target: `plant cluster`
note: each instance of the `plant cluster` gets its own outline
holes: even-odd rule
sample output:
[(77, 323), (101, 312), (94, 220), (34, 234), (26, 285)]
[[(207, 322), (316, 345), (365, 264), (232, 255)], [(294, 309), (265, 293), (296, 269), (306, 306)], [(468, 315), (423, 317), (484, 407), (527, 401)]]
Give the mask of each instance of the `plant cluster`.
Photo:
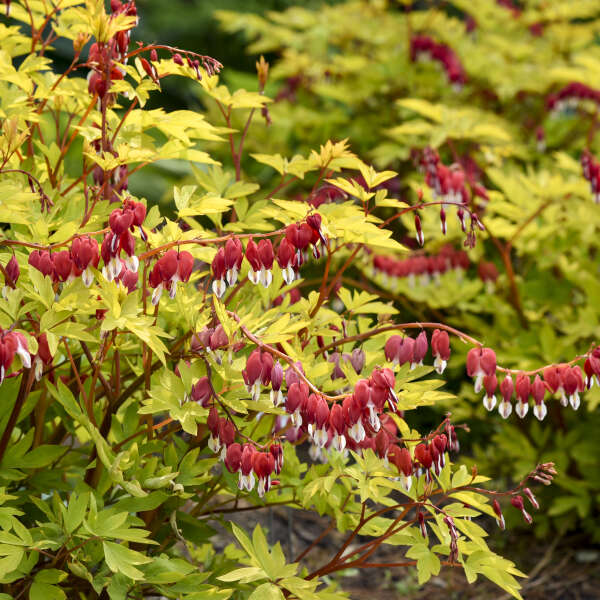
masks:
[[(539, 509), (531, 484), (549, 485), (557, 473), (552, 460), (534, 460), (516, 485), (482, 486), (489, 479), (461, 464), (459, 440), (469, 432), (448, 412), (425, 434), (412, 427), (410, 410), (456, 399), (431, 372), (445, 373), (453, 344), (469, 347), (465, 369), (492, 408), (498, 373), (503, 375), (501, 411), (508, 416), (516, 376), (517, 413), (524, 417), (532, 395), (536, 417), (543, 418), (545, 394), (558, 393), (575, 407), (586, 383), (577, 364), (584, 361), (588, 387), (600, 373), (599, 350), (593, 346), (561, 365), (501, 366), (492, 348), (446, 321), (402, 320), (396, 307), (368, 284), (375, 256), (407, 256), (409, 249), (398, 241), (402, 227), (424, 245), (440, 207), (457, 211), (457, 230), (441, 229), (477, 251), (493, 201), (476, 206), (459, 168), (446, 168), (434, 150), (424, 152), (428, 186), (438, 195), (428, 198), (426, 185), (412, 205), (391, 195), (397, 171), (379, 171), (351, 150), (347, 141), (327, 141), (306, 154), (245, 153), (258, 125), (264, 130), (277, 126), (266, 91), (270, 65), (257, 61), (256, 91), (230, 90), (219, 77), (219, 61), (168, 45), (133, 42), (139, 15), (134, 1), (111, 0), (109, 13), (101, 0), (39, 3), (22, 0), (5, 3), (11, 20), (1, 30), (0, 68), (7, 74), (0, 83), (0, 217), (5, 225), (0, 242), (0, 269), (5, 281), (0, 309), (0, 361), (3, 403), (0, 409), (1, 598), (223, 598), (291, 598), (332, 600), (347, 597), (331, 575), (349, 568), (416, 567), (421, 584), (445, 566), (462, 569), (471, 584), (482, 574), (519, 599), (519, 569), (487, 547), (484, 515), (505, 528), (501, 499), (531, 522), (523, 498)], [(285, 556), (279, 543), (270, 546), (260, 524), (250, 536), (229, 516), (281, 505), (324, 515), (331, 524), (297, 556)], [(173, 188), (173, 219), (129, 189), (133, 175), (169, 160), (186, 164), (193, 179)], [(218, 114), (145, 108), (148, 100), (171, 75), (189, 79)], [(346, 535), (330, 559), (310, 570), (304, 559), (334, 528)], [(74, 59), (64, 72), (52, 71), (51, 45), (71, 40)], [(376, 551), (384, 544), (398, 548), (398, 561), (379, 562)], [(225, 528), (233, 542), (219, 551), (213, 543), (217, 524)], [(461, 250), (440, 250), (448, 259), (468, 268)], [(252, 177), (249, 162), (278, 175)], [(346, 275), (369, 262), (357, 282)], [(509, 305), (526, 317), (517, 295)], [(496, 278), (483, 262), (485, 278)]]
[[(250, 53), (275, 52), (270, 91), (276, 101), (268, 106), (273, 123), (264, 136), (257, 126), (248, 142), (260, 144), (260, 152), (297, 151), (324, 136), (349, 137), (358, 156), (379, 168), (399, 172), (378, 212), (410, 254), (386, 251), (361, 256), (341, 281), (388, 299), (405, 316), (420, 322), (440, 321), (468, 332), (494, 350), (502, 364), (513, 369), (512, 382), (489, 372), (484, 405), (464, 380), (464, 370), (452, 367), (445, 375), (460, 400), (438, 402), (440, 417), (446, 409), (472, 427), (467, 443), (477, 465), (502, 474), (507, 482), (523, 477), (531, 460), (555, 460), (560, 468), (557, 484), (542, 494), (548, 509), (534, 521), (538, 535), (583, 527), (596, 540), (600, 534), (597, 524), (600, 465), (595, 448), (600, 390), (592, 386), (578, 414), (562, 406), (570, 397), (574, 408), (592, 367), (585, 364), (598, 340), (597, 273), (599, 214), (590, 199), (598, 200), (598, 90), (594, 83), (600, 70), (600, 13), (595, 2), (510, 2), (454, 0), (445, 4), (350, 1), (318, 11), (298, 7), (264, 16), (251, 16), (222, 11), (217, 14), (225, 30), (246, 32)], [(467, 250), (470, 265), (432, 277), (433, 259), (450, 242), (457, 251), (469, 232), (478, 232), (478, 244)], [(410, 210), (398, 218), (396, 206), (438, 203), (436, 209), (419, 210), (420, 234)], [(466, 365), (468, 348), (456, 343), (452, 365)], [(509, 421), (502, 424), (486, 413), (494, 404)], [(520, 419), (529, 404), (543, 421)], [(542, 363), (555, 364), (561, 384), (550, 371), (538, 370)], [(425, 239), (429, 264), (418, 245)], [(563, 404), (547, 400), (557, 396)]]

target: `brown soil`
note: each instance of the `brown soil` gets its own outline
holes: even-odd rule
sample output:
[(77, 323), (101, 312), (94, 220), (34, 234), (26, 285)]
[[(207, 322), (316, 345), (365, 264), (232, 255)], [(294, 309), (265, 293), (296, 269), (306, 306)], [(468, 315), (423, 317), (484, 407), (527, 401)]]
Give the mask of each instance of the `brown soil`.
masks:
[[(516, 563), (530, 577), (522, 582), (524, 600), (600, 600), (600, 549), (592, 547), (581, 538), (555, 539), (552, 545), (521, 532), (506, 532), (490, 539), (489, 543), (500, 553)], [(489, 600), (509, 600), (510, 596), (486, 579), (480, 578), (474, 585), (469, 585), (461, 570), (445, 568), (421, 588), (417, 582), (416, 570), (412, 568), (378, 569), (352, 570), (336, 573), (334, 577), (353, 600), (459, 600), (466, 599)], [(247, 530), (252, 530), (257, 522), (267, 531), (270, 543), (280, 542), (288, 561), (293, 561), (328, 525), (328, 520), (312, 513), (282, 508), (236, 513), (232, 518)], [(333, 531), (303, 559), (302, 564), (310, 570), (316, 569), (329, 561), (346, 536)], [(402, 549), (384, 546), (371, 558), (375, 562), (396, 562), (403, 559)]]

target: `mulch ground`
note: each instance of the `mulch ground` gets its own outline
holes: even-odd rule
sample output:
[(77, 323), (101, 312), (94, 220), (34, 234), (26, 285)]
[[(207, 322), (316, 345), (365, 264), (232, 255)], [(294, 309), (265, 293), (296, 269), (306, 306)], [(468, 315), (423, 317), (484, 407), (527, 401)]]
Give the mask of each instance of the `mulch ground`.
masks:
[[(551, 544), (519, 532), (505, 532), (502, 537), (488, 539), (490, 546), (494, 547), (495, 539), (502, 547), (495, 550), (517, 564), (518, 568), (530, 576), (522, 582), (524, 600), (600, 600), (600, 548), (589, 545), (584, 537), (556, 538)], [(422, 587), (418, 585), (415, 568), (349, 570), (336, 574), (336, 578), (352, 600), (460, 600), (464, 599), (509, 600), (510, 596), (482, 577), (473, 585), (469, 585), (461, 571), (447, 568)], [(268, 510), (252, 511), (232, 515), (233, 519), (249, 531), (259, 522), (268, 533), (270, 543), (280, 542), (288, 560), (293, 561), (327, 526), (327, 520), (309, 512), (300, 512), (277, 507)], [(334, 531), (313, 549), (302, 562), (309, 570), (316, 569), (329, 561), (346, 537)], [(371, 558), (375, 562), (391, 562), (403, 560), (398, 548), (384, 546)]]

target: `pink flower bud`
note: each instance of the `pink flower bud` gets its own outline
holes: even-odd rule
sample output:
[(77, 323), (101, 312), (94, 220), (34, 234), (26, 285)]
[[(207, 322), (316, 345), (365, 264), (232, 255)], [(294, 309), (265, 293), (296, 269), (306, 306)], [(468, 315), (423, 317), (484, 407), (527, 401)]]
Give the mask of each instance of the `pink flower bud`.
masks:
[(517, 398), (519, 401), (515, 410), (520, 418), (524, 418), (528, 411), (528, 401), (531, 389), (530, 380), (528, 376), (522, 373), (517, 374), (515, 390)]
[(523, 493), (527, 498), (535, 509), (539, 509), (539, 504), (537, 500), (532, 492), (529, 488), (523, 488)]
[(203, 407), (207, 407), (212, 394), (212, 392), (208, 378), (209, 377), (204, 376), (197, 381), (192, 387), (191, 392), (191, 399), (196, 402), (200, 403)]
[(424, 357), (427, 353), (428, 349), (428, 342), (426, 332), (422, 331), (417, 337), (415, 341), (411, 366), (416, 365), (422, 366)]
[(217, 408), (213, 405), (209, 412), (207, 419), (207, 426), (210, 432), (216, 437), (218, 434), (220, 418), (218, 412)]
[(283, 377), (284, 373), (280, 363), (277, 361), (273, 366), (271, 370), (270, 378), (271, 382), (271, 386), (274, 391), (280, 390), (283, 381)]
[(130, 228), (133, 223), (134, 215), (131, 211), (125, 211), (121, 209), (114, 209), (109, 217), (109, 225), (113, 233), (117, 236), (119, 236)]
[(512, 496), (510, 501), (513, 506), (522, 512), (522, 514), (526, 522), (530, 524), (532, 523), (532, 518), (530, 514), (525, 510), (522, 496), (516, 495), (518, 496)]
[(500, 505), (496, 499), (494, 499), (492, 504), (493, 508), (494, 511), (497, 517), (497, 522), (500, 528), (500, 529), (504, 530), (505, 528), (505, 522), (501, 509)]
[(447, 331), (435, 329), (432, 335), (431, 343), (432, 353), (434, 357), (434, 367), (439, 374), (442, 374), (450, 357), (449, 337)]
[(281, 472), (283, 466), (284, 460), (283, 447), (279, 444), (272, 444), (269, 449), (269, 453), (270, 452), (274, 459), (274, 472), (278, 474)]
[(424, 469), (428, 470), (432, 465), (432, 458), (431, 453), (429, 448), (426, 444), (422, 443), (415, 446), (415, 457), (423, 467)]
[[(20, 274), (20, 270), (18, 262), (15, 255), (13, 254), (5, 267), (6, 275), (10, 279), (10, 283), (14, 284), (18, 281)], [(5, 284), (9, 284), (8, 280)]]
[(242, 446), (238, 443), (233, 443), (228, 446), (224, 461), (225, 465), (230, 472), (234, 473), (239, 471), (241, 467), (242, 459)]
[(495, 374), (484, 376), (483, 380), (483, 384), (486, 394), (483, 401), (485, 408), (489, 411), (493, 410), (496, 404), (496, 400), (495, 393), (497, 386), (497, 378)]
[(422, 246), (424, 245), (424, 235), (422, 229), (421, 222), (420, 218), (418, 214), (415, 214), (415, 221), (416, 239), (419, 245)]
[(365, 365), (366, 357), (364, 351), (360, 348), (354, 348), (350, 356), (350, 362), (354, 369), (357, 374), (360, 374)]
[(54, 268), (54, 272), (59, 281), (64, 282), (67, 280), (73, 271), (74, 267), (73, 261), (68, 250), (63, 250), (52, 255), (52, 257)]

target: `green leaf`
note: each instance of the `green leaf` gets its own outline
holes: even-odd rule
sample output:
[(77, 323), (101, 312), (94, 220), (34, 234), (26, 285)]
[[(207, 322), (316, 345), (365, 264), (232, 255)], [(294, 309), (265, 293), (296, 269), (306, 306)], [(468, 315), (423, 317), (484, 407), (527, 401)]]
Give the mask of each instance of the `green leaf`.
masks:
[(29, 593), (30, 600), (62, 600), (66, 599), (66, 595), (59, 587), (45, 583), (39, 582), (36, 580), (31, 586)]
[(56, 584), (62, 581), (67, 578), (68, 574), (66, 572), (53, 568), (40, 570), (35, 576), (35, 581), (40, 583), (51, 584)]
[(106, 563), (111, 570), (115, 573), (120, 572), (134, 580), (138, 580), (143, 579), (143, 573), (134, 567), (134, 565), (140, 565), (152, 562), (152, 559), (136, 551), (130, 549), (122, 545), (107, 541), (102, 542)]

